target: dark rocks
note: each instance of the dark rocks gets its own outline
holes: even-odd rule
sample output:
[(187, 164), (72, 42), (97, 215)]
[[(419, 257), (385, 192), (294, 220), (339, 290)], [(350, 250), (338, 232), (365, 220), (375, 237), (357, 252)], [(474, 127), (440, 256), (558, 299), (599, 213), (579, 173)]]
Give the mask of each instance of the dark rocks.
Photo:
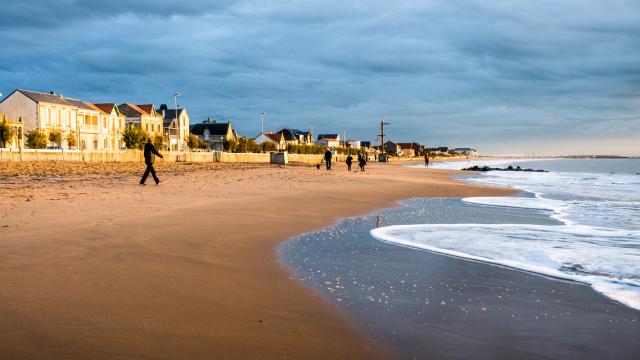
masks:
[(514, 167), (510, 165), (506, 168), (495, 168), (487, 166), (480, 167), (480, 166), (475, 165), (475, 166), (464, 168), (461, 170), (468, 171), (479, 171), (483, 172), (490, 171), (508, 171), (531, 172), (547, 172), (546, 170), (538, 169), (530, 169), (532, 168), (523, 169), (519, 166)]

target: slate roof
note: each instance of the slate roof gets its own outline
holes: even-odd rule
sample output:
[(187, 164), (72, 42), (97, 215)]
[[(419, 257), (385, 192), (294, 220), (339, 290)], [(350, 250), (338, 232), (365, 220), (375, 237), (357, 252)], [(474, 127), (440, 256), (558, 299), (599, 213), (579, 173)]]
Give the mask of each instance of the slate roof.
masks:
[(231, 123), (228, 122), (226, 123), (198, 123), (190, 126), (190, 130), (191, 134), (203, 136), (205, 129), (208, 129), (210, 134), (216, 136), (226, 136)]
[(337, 140), (339, 136), (338, 134), (319, 134), (317, 138), (317, 140), (328, 139), (333, 140)]
[(397, 145), (403, 150), (412, 150), (413, 148), (414, 143), (398, 143)]
[(298, 129), (288, 129), (291, 131), (295, 134), (304, 136), (305, 137), (307, 136), (312, 133), (309, 131), (302, 131)]
[[(174, 119), (179, 118), (182, 113), (183, 109), (177, 109), (177, 117), (176, 114), (176, 110), (174, 109), (164, 109), (164, 115), (165, 119)], [(163, 108), (159, 109), (159, 113), (162, 114), (162, 109)]]
[(35, 102), (43, 102), (63, 105), (70, 106), (74, 106), (79, 108), (86, 109), (94, 110), (93, 108), (85, 104), (83, 101), (75, 99), (67, 98), (57, 95), (48, 93), (44, 93), (26, 90), (18, 89), (13, 92), (17, 91), (21, 93), (29, 98)]
[(133, 117), (145, 115), (150, 115), (150, 114), (146, 112), (138, 106), (133, 104), (128, 103), (124, 103), (118, 106), (118, 107), (121, 113), (125, 114), (125, 116), (129, 117)]

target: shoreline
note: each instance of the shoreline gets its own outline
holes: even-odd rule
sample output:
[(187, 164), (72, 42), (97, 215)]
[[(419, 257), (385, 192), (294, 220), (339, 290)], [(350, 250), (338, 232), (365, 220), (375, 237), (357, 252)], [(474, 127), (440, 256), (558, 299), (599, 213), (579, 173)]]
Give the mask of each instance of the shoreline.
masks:
[(446, 209), (466, 212), (460, 220), (462, 224), (466, 215), (477, 216), (480, 223), (493, 223), (496, 218), (505, 223), (527, 217), (534, 223), (552, 224), (546, 212), (527, 209), (486, 209), (479, 205), (465, 204), (456, 199), (425, 198), (408, 201), (401, 207), (371, 213), (363, 217), (344, 219), (329, 228), (299, 237), (282, 246), (283, 258), (299, 280), (320, 293), (325, 299), (348, 312), (371, 337), (388, 346), (398, 358), (474, 358), (563, 359), (567, 358), (598, 359), (608, 358), (634, 359), (640, 348), (634, 340), (640, 330), (640, 312), (598, 292), (588, 284), (523, 270), (387, 242), (371, 238), (369, 231), (376, 226), (378, 214), (386, 225), (421, 223), (438, 224), (447, 220)]
[(86, 357), (129, 358), (143, 355), (176, 358), (244, 357), (249, 358), (276, 358), (285, 356), (370, 358), (389, 355), (363, 335), (344, 314), (297, 281), (279, 261), (276, 247), (294, 236), (320, 229), (345, 217), (360, 215), (396, 204), (399, 200), (427, 196), (507, 195), (515, 191), (463, 184), (449, 177), (452, 172), (432, 170), (419, 175), (396, 164), (371, 164), (366, 173), (348, 174), (339, 163), (331, 173), (306, 167), (226, 166), (173, 176), (161, 176), (161, 187), (138, 187), (132, 173), (123, 177), (98, 175), (91, 181), (32, 185), (28, 182), (11, 186), (11, 194), (0, 194), (0, 202), (6, 210), (0, 218), (3, 240), (0, 244), (0, 283), (4, 284), (0, 297), (0, 314), (8, 324), (1, 332), (0, 354), (12, 358)]

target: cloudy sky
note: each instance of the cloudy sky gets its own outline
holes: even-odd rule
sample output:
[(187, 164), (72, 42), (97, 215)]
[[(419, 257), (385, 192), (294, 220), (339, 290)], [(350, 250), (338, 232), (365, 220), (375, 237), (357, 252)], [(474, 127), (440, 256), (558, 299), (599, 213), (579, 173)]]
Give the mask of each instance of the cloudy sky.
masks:
[(265, 128), (275, 130), (282, 127), (315, 128), (316, 132), (348, 132), (348, 137), (374, 141), (380, 119), (390, 122), (387, 135), (394, 140), (423, 142), (431, 146), (471, 146), (492, 154), (603, 153), (640, 154), (640, 2), (636, 0), (561, 0), (358, 1), (340, 0), (305, 1), (111, 0), (3, 0), (0, 27), (0, 92), (6, 95), (16, 88), (44, 91), (55, 90), (63, 95), (96, 102), (172, 103), (175, 90), (183, 94), (178, 103), (188, 109), (193, 124), (209, 116), (221, 121), (232, 120), (242, 136), (256, 136), (260, 130), (260, 112), (267, 112)]

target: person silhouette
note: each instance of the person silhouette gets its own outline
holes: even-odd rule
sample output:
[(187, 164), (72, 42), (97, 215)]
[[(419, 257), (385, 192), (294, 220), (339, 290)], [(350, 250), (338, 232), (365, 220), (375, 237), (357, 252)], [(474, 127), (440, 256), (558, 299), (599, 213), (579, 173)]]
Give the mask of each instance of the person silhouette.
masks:
[(160, 181), (156, 174), (155, 170), (153, 166), (155, 156), (163, 157), (157, 150), (154, 146), (152, 142), (152, 137), (149, 137), (144, 147), (144, 155), (145, 163), (147, 167), (140, 181), (140, 185), (145, 185), (146, 180), (150, 174), (150, 172), (157, 186), (160, 182)]

